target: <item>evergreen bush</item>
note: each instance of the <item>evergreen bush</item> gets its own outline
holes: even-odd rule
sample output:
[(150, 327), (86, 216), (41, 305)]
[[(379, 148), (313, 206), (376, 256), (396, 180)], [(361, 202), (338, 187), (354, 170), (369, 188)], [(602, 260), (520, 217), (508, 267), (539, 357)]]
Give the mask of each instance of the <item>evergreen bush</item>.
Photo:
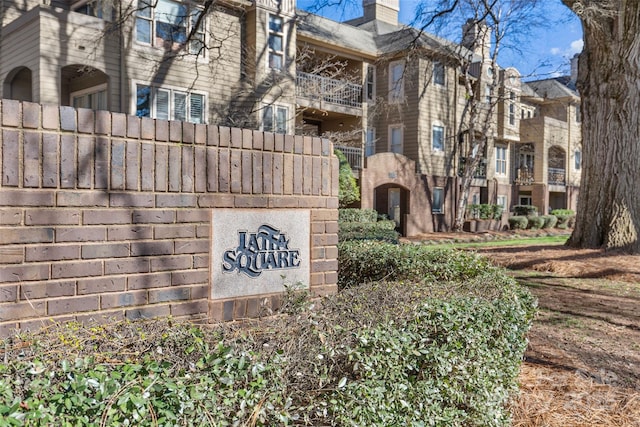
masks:
[(528, 224), (528, 217), (526, 216), (511, 216), (508, 220), (510, 229), (513, 230), (523, 230), (527, 228)]
[(547, 229), (554, 228), (558, 222), (558, 218), (554, 215), (546, 215), (539, 217), (544, 220), (544, 223), (542, 227), (543, 229)]
[(545, 221), (543, 217), (541, 216), (528, 216), (527, 218), (528, 222), (526, 227), (533, 230), (537, 230), (543, 228)]
[(530, 216), (537, 215), (537, 208), (536, 206), (528, 205), (516, 205), (514, 206), (513, 207), (513, 212), (515, 216)]

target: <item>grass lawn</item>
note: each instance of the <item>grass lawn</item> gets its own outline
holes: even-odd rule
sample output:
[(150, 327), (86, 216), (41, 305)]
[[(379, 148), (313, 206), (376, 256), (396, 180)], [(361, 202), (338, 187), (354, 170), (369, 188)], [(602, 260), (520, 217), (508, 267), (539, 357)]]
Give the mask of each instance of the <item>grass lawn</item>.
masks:
[(433, 245), (438, 247), (455, 248), (461, 248), (486, 247), (509, 246), (552, 245), (562, 245), (567, 242), (568, 236), (566, 235), (558, 235), (554, 236), (528, 237), (520, 237), (501, 240), (491, 240), (479, 242), (471, 242), (449, 243), (451, 242)]

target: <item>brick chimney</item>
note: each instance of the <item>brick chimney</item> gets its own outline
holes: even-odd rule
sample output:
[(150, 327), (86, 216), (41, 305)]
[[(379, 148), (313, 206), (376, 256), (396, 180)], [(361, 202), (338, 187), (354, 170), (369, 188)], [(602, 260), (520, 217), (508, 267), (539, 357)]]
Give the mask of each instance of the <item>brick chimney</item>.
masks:
[(364, 21), (367, 22), (373, 20), (379, 20), (394, 25), (398, 25), (399, 4), (399, 0), (363, 0)]

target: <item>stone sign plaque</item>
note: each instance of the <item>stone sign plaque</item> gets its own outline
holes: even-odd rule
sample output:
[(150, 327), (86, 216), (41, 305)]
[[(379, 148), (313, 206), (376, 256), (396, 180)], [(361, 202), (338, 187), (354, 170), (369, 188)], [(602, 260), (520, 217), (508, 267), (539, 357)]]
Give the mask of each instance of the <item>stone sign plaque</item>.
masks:
[(266, 210), (214, 209), (212, 214), (211, 263), (211, 299), (223, 299), (281, 292), (285, 290), (284, 286), (298, 284), (305, 288), (309, 287), (310, 273), (310, 210)]

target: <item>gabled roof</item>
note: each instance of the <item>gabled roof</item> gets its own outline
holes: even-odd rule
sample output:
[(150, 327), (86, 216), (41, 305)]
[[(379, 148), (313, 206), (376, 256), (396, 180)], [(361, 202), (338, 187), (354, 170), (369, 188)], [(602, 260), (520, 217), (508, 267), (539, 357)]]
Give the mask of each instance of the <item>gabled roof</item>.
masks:
[(377, 55), (377, 49), (373, 34), (366, 30), (326, 18), (301, 10), (297, 10), (297, 30), (298, 34), (326, 42), (326, 43), (372, 55)]
[[(339, 22), (302, 10), (297, 10), (298, 17), (297, 26), (298, 34), (340, 47), (362, 52), (364, 54), (379, 56), (403, 51), (411, 46), (427, 48), (445, 55), (470, 55), (470, 51), (462, 46), (450, 41), (405, 25), (395, 25), (379, 20), (362, 21), (361, 18), (345, 22)], [(481, 60), (478, 56), (473, 60)]]
[(534, 81), (526, 82), (526, 85), (534, 92), (537, 97), (545, 99), (576, 98), (580, 97), (575, 88), (575, 84), (568, 75), (559, 77)]

